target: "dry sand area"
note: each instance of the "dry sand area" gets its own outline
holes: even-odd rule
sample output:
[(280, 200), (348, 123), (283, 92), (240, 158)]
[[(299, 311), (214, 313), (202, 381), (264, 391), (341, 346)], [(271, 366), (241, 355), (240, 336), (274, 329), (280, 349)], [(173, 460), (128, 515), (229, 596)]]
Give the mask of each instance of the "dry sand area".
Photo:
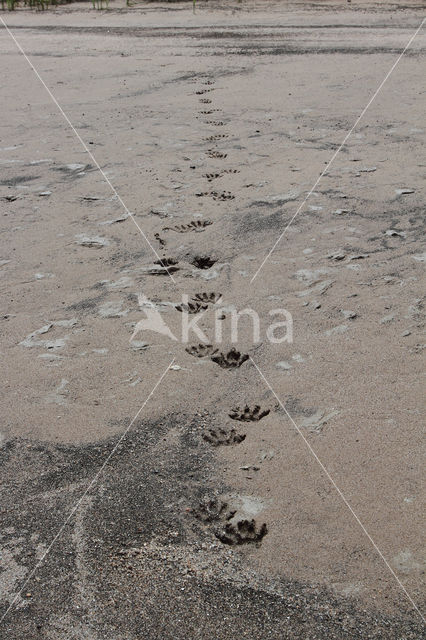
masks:
[[(424, 539), (422, 535), (422, 391), (424, 307), (425, 86), (424, 65), (426, 39), (423, 2), (244, 2), (186, 4), (143, 4), (128, 9), (113, 1), (109, 11), (93, 11), (90, 3), (68, 5), (40, 13), (20, 9), (0, 14), (10, 30), (0, 29), (1, 116), (0, 147), (2, 362), (0, 597), (2, 637), (10, 639), (87, 640), (367, 639), (408, 640), (423, 638)], [(293, 338), (274, 343), (267, 337), (274, 309), (285, 309), (292, 317)], [(186, 344), (180, 336), (182, 322), (190, 318), (203, 329), (210, 347), (192, 332)], [(144, 320), (162, 317), (164, 333), (147, 329)], [(231, 332), (235, 311), (253, 310), (239, 318), (235, 342)], [(255, 312), (261, 325), (258, 339), (251, 331)], [(221, 340), (213, 334), (215, 323), (222, 328)]]

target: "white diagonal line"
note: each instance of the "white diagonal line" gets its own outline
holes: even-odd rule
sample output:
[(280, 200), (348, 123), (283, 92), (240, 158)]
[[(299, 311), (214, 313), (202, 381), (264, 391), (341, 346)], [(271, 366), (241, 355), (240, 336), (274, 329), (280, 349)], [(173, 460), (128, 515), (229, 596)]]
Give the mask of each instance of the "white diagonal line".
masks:
[(426, 621), (420, 610), (395, 572), (358, 516), (339, 487), (306, 438), (300, 428), (296, 423), (258, 366), (250, 356), (250, 360), (271, 392), (274, 396), (285, 413), (308, 448), (310, 452), (347, 507), (358, 524), (371, 543), (398, 584), (416, 611), (425, 623)]
[[(116, 197), (127, 214), (131, 219), (148, 245), (151, 249), (157, 258), (161, 261), (161, 257), (151, 243), (142, 229), (105, 173), (99, 164), (95, 157), (77, 131), (68, 116), (63, 109), (31, 61), (14, 35), (4, 21), (3, 17), (0, 16), (0, 20), (6, 30), (30, 66), (56, 106), (86, 152), (89, 156)], [(165, 265), (167, 272), (174, 284), (177, 284), (171, 273)]]
[(63, 532), (69, 522), (88, 493), (92, 488), (126, 436), (132, 426), (172, 366), (175, 360), (174, 357), (154, 386), (138, 411), (118, 440), (98, 471), (97, 472), (73, 507), (53, 539), (37, 563), (28, 576), (21, 585), (18, 590), (9, 606), (0, 620), (1, 624), (15, 603), (21, 593), (29, 581), (44, 561), (46, 557)]
[(388, 72), (383, 80), (358, 117), (350, 130), (348, 131), (343, 140), (324, 169), (319, 176), (303, 201), (299, 206), (294, 214), (266, 256), (250, 281), (250, 285), (253, 282), (291, 225), (319, 183), (322, 178), (327, 172), (333, 162), (358, 124), (365, 114), (368, 109), (379, 93), (386, 82), (421, 29), (426, 19), (425, 17), (404, 48)]

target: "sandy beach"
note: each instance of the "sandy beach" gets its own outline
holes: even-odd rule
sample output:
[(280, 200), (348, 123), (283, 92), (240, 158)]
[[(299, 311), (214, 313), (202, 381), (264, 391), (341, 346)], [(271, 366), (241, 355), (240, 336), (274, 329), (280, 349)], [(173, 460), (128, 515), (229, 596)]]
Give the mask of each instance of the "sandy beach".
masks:
[(424, 2), (197, 2), (144, 3), (131, 7), (114, 0), (107, 11), (93, 11), (91, 3), (74, 3), (39, 12), (21, 9), (0, 12), (1, 121), (0, 130), (2, 424), (0, 430), (1, 510), (0, 615), (4, 638), (62, 640), (301, 639), (418, 640), (424, 632), (424, 401), (425, 55)]

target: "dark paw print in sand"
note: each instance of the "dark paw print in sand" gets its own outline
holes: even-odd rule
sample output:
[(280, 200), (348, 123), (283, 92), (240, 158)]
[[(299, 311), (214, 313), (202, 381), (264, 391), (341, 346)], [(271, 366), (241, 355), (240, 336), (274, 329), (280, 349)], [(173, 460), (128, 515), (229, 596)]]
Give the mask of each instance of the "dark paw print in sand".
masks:
[(164, 231), (170, 230), (179, 233), (185, 233), (193, 231), (196, 232), (201, 232), (205, 230), (205, 228), (212, 224), (212, 221), (208, 220), (196, 220), (186, 224), (175, 225), (172, 227), (164, 227), (163, 230)]
[[(208, 182), (212, 182), (212, 181), (221, 177), (226, 174), (234, 174), (239, 173), (239, 170), (235, 169), (225, 169), (219, 173), (208, 173), (204, 175)], [(219, 154), (219, 156), (213, 156), (216, 157), (223, 157), (223, 155)], [(225, 156), (226, 158), (226, 153)]]
[(213, 200), (225, 201), (234, 199), (235, 197), (231, 192), (227, 191), (218, 192), (216, 191), (211, 191), (209, 192), (197, 192), (195, 195), (198, 197), (204, 197), (209, 196), (213, 198)]
[(219, 193), (215, 192), (212, 192), (212, 194), (213, 200), (226, 201), (235, 199), (235, 197), (231, 192), (227, 191), (223, 191)]
[(223, 159), (227, 158), (227, 153), (220, 152), (215, 150), (208, 150), (206, 153), (207, 156), (211, 158)]
[(220, 427), (218, 428), (211, 428), (206, 430), (202, 435), (203, 439), (209, 443), (213, 446), (220, 446), (225, 445), (225, 446), (238, 444), (242, 442), (246, 437), (246, 435), (237, 433), (235, 429), (225, 429)]
[(171, 273), (175, 272), (179, 270), (178, 263), (177, 259), (165, 257), (153, 262), (155, 265), (159, 265), (161, 267), (165, 270), (165, 272)]
[(221, 177), (222, 177), (223, 173), (223, 172), (221, 173), (208, 173), (204, 175), (208, 182), (212, 182), (212, 181)]
[(203, 140), (208, 141), (216, 141), (222, 139), (227, 138), (230, 136), (227, 134), (214, 134), (203, 139)]
[(266, 523), (264, 523), (259, 527), (254, 519), (251, 520), (243, 519), (237, 521), (235, 524), (231, 522), (227, 522), (223, 528), (215, 530), (215, 534), (218, 539), (225, 544), (232, 545), (254, 544), (259, 546), (263, 538), (267, 533), (268, 531)]
[(195, 517), (208, 525), (216, 525), (212, 530), (214, 534), (219, 540), (225, 544), (232, 545), (254, 544), (258, 546), (268, 531), (265, 522), (259, 527), (254, 519), (250, 520), (242, 518), (241, 519), (235, 518), (237, 511), (228, 505), (228, 503), (217, 497), (206, 498), (192, 511)]
[(183, 312), (190, 313), (194, 314), (208, 309), (209, 305), (214, 305), (222, 300), (222, 294), (213, 292), (209, 293), (202, 292), (204, 293), (198, 293), (189, 300), (187, 304), (180, 304), (176, 306), (176, 310)]
[(198, 293), (191, 299), (197, 301), (198, 301), (209, 304), (215, 304), (221, 301), (222, 297), (222, 295), (223, 294), (214, 292), (208, 293), (202, 292), (204, 293)]
[(245, 422), (252, 421), (259, 421), (270, 413), (270, 409), (262, 410), (259, 405), (255, 405), (251, 410), (247, 404), (242, 410), (240, 407), (233, 408), (229, 413), (229, 415), (232, 419)]
[(199, 269), (210, 269), (216, 262), (216, 260), (208, 256), (196, 256), (191, 260), (191, 264)]
[(209, 293), (202, 292), (204, 293), (198, 293), (189, 300), (188, 303), (176, 305), (176, 309), (179, 311), (194, 314), (208, 309), (209, 305), (214, 305), (222, 300), (222, 294), (213, 292)]
[(210, 498), (206, 496), (199, 504), (197, 507), (192, 510), (194, 516), (198, 519), (205, 523), (208, 523), (220, 521), (225, 522), (231, 519), (235, 514), (237, 510), (231, 510), (227, 502), (217, 497)]
[(232, 348), (227, 354), (221, 353), (211, 356), (211, 360), (216, 363), (221, 367), (227, 369), (231, 369), (239, 367), (246, 361), (249, 359), (249, 355), (245, 354), (242, 354), (238, 351), (236, 349)]
[(199, 301), (190, 301), (186, 304), (180, 304), (175, 307), (177, 311), (184, 312), (190, 314), (196, 314), (200, 312), (208, 309), (208, 305)]
[(186, 347), (185, 350), (187, 353), (195, 357), (201, 358), (210, 356), (213, 354), (217, 353), (218, 349), (214, 347), (210, 344), (204, 344), (200, 343), (201, 344)]

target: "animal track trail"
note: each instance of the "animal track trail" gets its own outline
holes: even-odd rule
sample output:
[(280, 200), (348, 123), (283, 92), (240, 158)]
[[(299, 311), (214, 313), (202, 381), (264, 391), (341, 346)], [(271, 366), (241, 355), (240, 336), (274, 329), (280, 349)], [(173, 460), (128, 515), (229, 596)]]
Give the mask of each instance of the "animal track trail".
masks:
[(198, 345), (192, 345), (185, 348), (186, 352), (191, 355), (198, 358), (202, 358), (210, 356), (218, 352), (217, 348), (210, 344), (199, 343)]
[(228, 153), (224, 153), (214, 150), (208, 150), (206, 153), (207, 156), (211, 158), (216, 158), (223, 159), (227, 158)]
[(202, 434), (203, 439), (209, 443), (213, 446), (228, 446), (238, 444), (242, 442), (247, 436), (244, 434), (237, 433), (234, 428), (228, 429), (220, 428), (211, 428), (206, 431)]
[(229, 415), (232, 419), (244, 422), (255, 421), (259, 421), (270, 413), (270, 409), (262, 410), (259, 405), (255, 405), (251, 410), (247, 404), (242, 410), (239, 406), (230, 410)]
[(163, 227), (163, 231), (169, 230), (174, 231), (178, 233), (185, 233), (193, 231), (196, 232), (201, 232), (205, 230), (209, 226), (214, 223), (209, 220), (196, 220), (186, 224), (175, 225), (172, 227)]
[[(268, 531), (265, 523), (258, 526), (255, 520), (233, 518), (238, 512), (221, 499), (205, 499), (193, 512), (196, 518), (209, 525), (216, 524), (213, 530), (214, 536), (224, 544), (234, 546), (246, 544), (260, 545), (262, 540)], [(186, 352), (194, 357), (201, 358), (208, 357), (223, 369), (236, 369), (249, 359), (248, 354), (243, 354), (233, 348), (226, 353), (220, 352), (212, 344), (201, 344), (185, 347)], [(214, 427), (205, 429), (201, 437), (212, 446), (232, 446), (244, 441), (246, 434), (238, 433), (235, 428)], [(209, 305), (221, 301), (222, 295), (214, 292), (210, 293), (196, 293), (187, 304), (177, 305), (176, 310), (193, 314), (207, 310)], [(270, 413), (270, 409), (262, 410), (260, 405), (255, 405), (252, 410), (247, 404), (244, 408), (236, 407), (229, 411), (229, 416), (234, 420), (242, 422), (259, 421)], [(232, 200), (236, 197), (229, 191), (196, 192), (196, 197), (204, 197), (208, 196), (220, 201)], [(191, 263), (199, 269), (210, 269), (216, 261), (208, 256), (195, 256)], [(190, 231), (204, 230), (205, 224), (202, 229), (196, 228), (197, 220), (185, 225), (177, 225), (162, 229), (184, 233)], [(221, 171), (206, 173), (203, 177), (209, 182), (220, 178), (224, 175), (240, 173), (238, 169), (225, 169)], [(208, 149), (206, 156), (213, 159), (226, 159), (228, 154), (214, 149)], [(229, 134), (214, 134), (202, 139), (207, 142), (214, 142), (228, 138)], [(214, 107), (198, 111), (200, 115), (211, 115), (222, 110)], [(205, 120), (203, 124), (222, 127), (226, 124), (220, 120)], [(196, 90), (195, 94), (201, 96), (213, 90), (213, 88)], [(211, 98), (199, 98), (200, 104), (212, 104)], [(207, 80), (202, 85), (213, 85), (213, 81)], [(156, 238), (161, 241), (157, 233)]]
[(230, 369), (239, 368), (243, 363), (249, 359), (249, 355), (245, 354), (242, 354), (233, 347), (229, 352), (225, 354), (221, 352), (217, 355), (212, 355), (211, 360), (217, 364), (222, 368), (226, 369)]
[(215, 534), (218, 539), (225, 544), (232, 545), (254, 544), (259, 547), (262, 540), (268, 531), (266, 523), (264, 523), (259, 527), (254, 519), (251, 520), (243, 519), (237, 521), (235, 524), (231, 522), (227, 522), (223, 528), (215, 530)]

